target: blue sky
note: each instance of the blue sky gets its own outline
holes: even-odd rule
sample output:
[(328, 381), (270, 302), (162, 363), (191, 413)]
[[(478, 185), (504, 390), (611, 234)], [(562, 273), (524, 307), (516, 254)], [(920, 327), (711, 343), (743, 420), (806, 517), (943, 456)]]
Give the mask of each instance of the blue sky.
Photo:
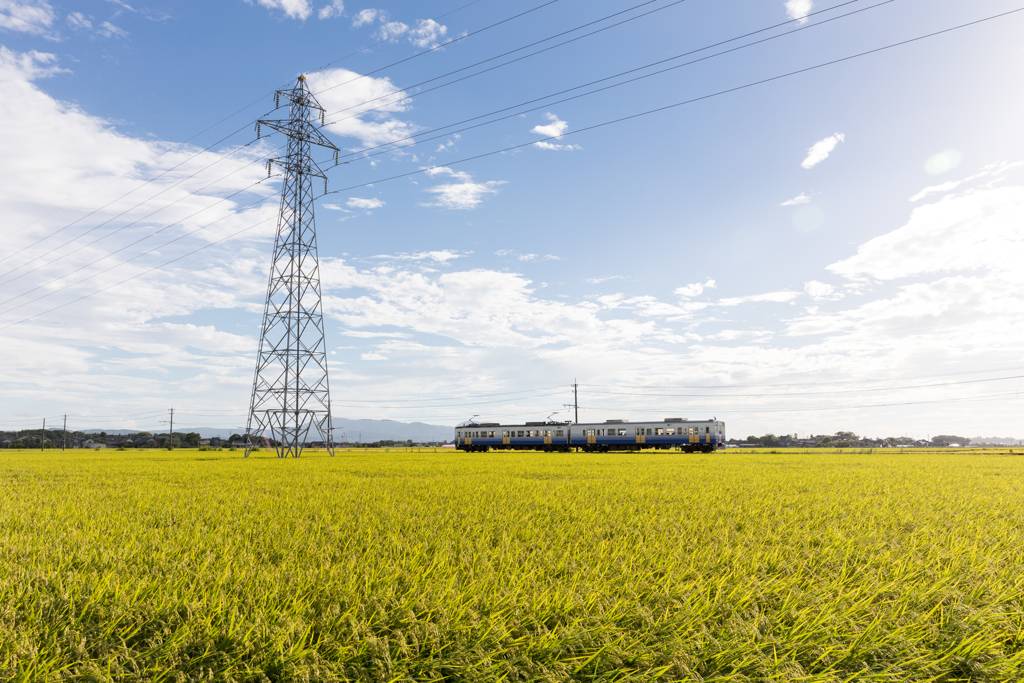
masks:
[[(588, 131), (581, 129), (793, 72), (1019, 8), (1013, 2), (753, 0), (390, 2), (365, 4), (303, 0), (160, 2), (2, 0), (0, 6), (3, 174), (0, 205), (8, 237), (0, 254), (0, 345), (7, 361), (0, 401), (2, 428), (26, 427), (67, 412), (79, 427), (155, 428), (173, 404), (184, 426), (244, 426), (274, 224), (276, 180), (258, 184), (279, 137), (255, 140), (253, 121), (273, 109), (273, 92), (305, 72), (329, 115), (326, 131), (352, 162), (330, 171), (330, 190), (372, 184), (326, 196), (316, 204), (335, 415), (453, 424), (473, 414), (496, 420), (542, 419), (571, 401), (572, 380), (581, 382), (581, 419), (717, 416), (728, 421), (731, 434), (857, 432), (875, 435), (1021, 435), (1020, 387), (1024, 224), (1024, 138), (1020, 126), (1024, 12), (843, 62)], [(548, 95), (767, 28), (756, 35), (660, 65), (665, 68), (765, 38), (777, 38), (572, 101)], [(628, 19), (632, 21), (430, 92), (424, 90)], [(514, 116), (473, 130), (435, 129), (507, 107)], [(379, 156), (361, 150), (401, 140)]]

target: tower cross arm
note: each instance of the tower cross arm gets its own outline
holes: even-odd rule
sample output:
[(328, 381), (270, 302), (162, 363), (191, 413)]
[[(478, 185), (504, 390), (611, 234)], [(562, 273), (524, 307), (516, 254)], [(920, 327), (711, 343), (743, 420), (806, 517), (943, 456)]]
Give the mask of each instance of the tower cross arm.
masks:
[(268, 127), (292, 138), (305, 139), (313, 144), (339, 152), (339, 149), (314, 126), (304, 121), (294, 120), (259, 120), (259, 125)]

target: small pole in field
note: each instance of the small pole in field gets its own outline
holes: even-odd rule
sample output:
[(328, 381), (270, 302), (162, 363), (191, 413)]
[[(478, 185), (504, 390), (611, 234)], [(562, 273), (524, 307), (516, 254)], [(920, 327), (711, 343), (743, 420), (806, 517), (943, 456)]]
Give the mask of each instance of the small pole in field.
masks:
[(43, 426), (41, 438), (41, 453), (44, 449), (45, 441), (45, 427), (46, 421), (44, 417), (43, 420)]
[(67, 416), (66, 413), (63, 417), (63, 434), (62, 451), (66, 451), (66, 439), (67, 435), (66, 428), (66, 420)]

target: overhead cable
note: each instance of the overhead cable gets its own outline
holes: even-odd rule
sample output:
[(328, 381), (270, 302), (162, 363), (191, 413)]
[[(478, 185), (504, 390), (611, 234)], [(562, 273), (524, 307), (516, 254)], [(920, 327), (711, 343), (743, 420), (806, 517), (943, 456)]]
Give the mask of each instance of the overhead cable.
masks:
[(969, 27), (1024, 11), (1024, 7), (963, 24), (841, 58), (719, 91), (709, 94), (585, 127), (556, 136), (552, 136), (483, 153), (448, 163), (443, 166), (428, 167), (339, 189), (325, 194), (336, 194), (380, 183), (430, 172), (440, 168), (453, 166), (531, 146), (544, 142), (556, 140), (658, 113), (791, 77), (849, 61)]

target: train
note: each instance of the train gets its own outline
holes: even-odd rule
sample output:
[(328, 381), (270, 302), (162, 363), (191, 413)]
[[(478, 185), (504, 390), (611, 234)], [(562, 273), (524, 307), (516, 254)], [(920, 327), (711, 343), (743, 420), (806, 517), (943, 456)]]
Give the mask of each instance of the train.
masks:
[(667, 418), (660, 421), (630, 422), (626, 420), (607, 420), (603, 423), (529, 422), (522, 424), (478, 423), (470, 420), (454, 428), (456, 449), (471, 452), (481, 452), (491, 450), (536, 450), (554, 452), (568, 452), (576, 449), (587, 452), (629, 451), (677, 448), (687, 452), (711, 452), (726, 445), (725, 423), (714, 418), (710, 420), (690, 420), (686, 418)]

